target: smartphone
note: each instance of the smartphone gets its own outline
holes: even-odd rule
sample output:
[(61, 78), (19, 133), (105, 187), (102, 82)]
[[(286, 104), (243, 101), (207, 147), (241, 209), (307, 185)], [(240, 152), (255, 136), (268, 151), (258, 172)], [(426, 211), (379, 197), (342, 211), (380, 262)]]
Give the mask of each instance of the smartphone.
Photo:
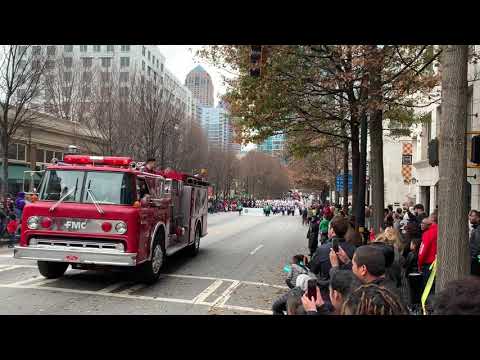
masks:
[(307, 296), (310, 300), (311, 299), (313, 298), (316, 302), (317, 298), (317, 281), (314, 279), (309, 279), (311, 280), (308, 280)]
[(338, 252), (339, 250), (339, 244), (338, 239), (334, 238), (333, 240), (332, 238), (332, 247), (335, 252)]

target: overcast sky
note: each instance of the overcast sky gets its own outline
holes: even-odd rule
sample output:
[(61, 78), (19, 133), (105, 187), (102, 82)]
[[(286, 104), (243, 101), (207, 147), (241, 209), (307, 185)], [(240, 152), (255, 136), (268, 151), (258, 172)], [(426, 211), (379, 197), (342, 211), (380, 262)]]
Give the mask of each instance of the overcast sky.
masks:
[[(159, 49), (166, 58), (166, 62), (165, 66), (184, 84), (186, 76), (193, 68), (199, 64), (194, 57), (196, 50), (201, 49), (202, 45), (158, 45)], [(219, 95), (224, 94), (226, 90), (222, 80), (220, 72), (215, 68), (204, 63), (199, 63), (209, 73), (212, 79), (214, 87), (214, 95), (215, 107), (218, 103)]]

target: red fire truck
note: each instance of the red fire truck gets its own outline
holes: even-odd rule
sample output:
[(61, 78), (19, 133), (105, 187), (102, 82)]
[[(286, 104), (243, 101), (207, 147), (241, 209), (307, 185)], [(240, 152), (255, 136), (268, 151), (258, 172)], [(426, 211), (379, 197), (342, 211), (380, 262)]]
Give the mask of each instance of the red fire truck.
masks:
[(134, 267), (139, 271), (140, 279), (148, 283), (156, 282), (168, 256), (186, 247), (192, 255), (198, 254), (201, 237), (207, 236), (207, 207), (208, 183), (197, 177), (171, 170), (161, 171), (155, 174), (147, 173), (128, 157), (108, 157), (77, 155), (66, 155), (63, 160), (47, 167), (38, 190), (38, 200), (24, 207), (20, 245), (14, 248), (14, 258), (37, 260), (40, 273), (47, 278), (60, 278), (71, 264), (72, 268), (85, 269), (103, 267)]

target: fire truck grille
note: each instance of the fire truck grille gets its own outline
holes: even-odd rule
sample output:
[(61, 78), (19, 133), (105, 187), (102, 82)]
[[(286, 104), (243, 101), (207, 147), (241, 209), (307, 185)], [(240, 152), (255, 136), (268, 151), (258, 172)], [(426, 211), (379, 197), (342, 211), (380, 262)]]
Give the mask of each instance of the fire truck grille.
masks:
[(53, 238), (48, 238), (34, 237), (30, 239), (29, 244), (31, 246), (56, 246), (76, 248), (85, 248), (94, 249), (119, 251), (124, 252), (124, 247), (123, 243), (119, 241), (107, 240), (90, 239), (80, 240), (76, 240)]

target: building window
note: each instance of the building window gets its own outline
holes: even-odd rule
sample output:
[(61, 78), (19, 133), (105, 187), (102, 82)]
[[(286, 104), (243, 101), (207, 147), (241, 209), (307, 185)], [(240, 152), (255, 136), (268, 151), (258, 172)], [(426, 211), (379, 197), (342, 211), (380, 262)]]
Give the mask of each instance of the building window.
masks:
[(121, 57), (120, 60), (120, 66), (123, 67), (128, 67), (130, 63), (130, 58), (128, 57)]
[(100, 52), (101, 50), (101, 45), (94, 45), (93, 47), (93, 51), (96, 52)]
[(80, 52), (87, 52), (88, 50), (88, 45), (80, 45)]
[(142, 46), (142, 55), (145, 56), (146, 49), (145, 46)]
[(47, 46), (47, 55), (50, 56), (55, 56), (56, 52), (56, 46)]
[(71, 57), (65, 57), (64, 60), (64, 66), (67, 68), (71, 68), (73, 64), (73, 58)]
[(17, 47), (18, 55), (18, 56), (22, 57), (22, 56), (26, 55), (27, 50), (27, 46), (22, 45)]
[(90, 72), (83, 72), (82, 75), (82, 81), (86, 83), (90, 83), (92, 80), (92, 73)]
[(151, 58), (151, 53), (152, 52), (148, 51), (148, 58), (149, 62)]
[(101, 78), (102, 82), (108, 82), (110, 79), (110, 73), (108, 72), (102, 72), (101, 74)]
[(46, 159), (45, 157), (45, 162), (50, 163), (52, 159), (53, 159), (55, 154), (54, 151), (47, 150), (45, 151)]
[(129, 77), (129, 72), (121, 72), (120, 75), (120, 81), (123, 82), (127, 82)]
[(142, 60), (142, 70), (145, 70), (145, 61)]
[(90, 68), (92, 65), (92, 58), (87, 57), (83, 57), (85, 58), (82, 58), (83, 67), (88, 68)]
[(120, 96), (128, 96), (128, 89), (129, 91), (128, 87), (121, 87), (120, 90)]
[(45, 150), (41, 149), (37, 149), (36, 152), (36, 161), (39, 162), (45, 162)]
[(73, 52), (73, 45), (64, 45), (64, 52), (70, 53)]
[(17, 160), (24, 161), (26, 160), (26, 146), (22, 144), (17, 144), (17, 148), (18, 150), (17, 155)]
[(72, 80), (72, 72), (64, 72), (63, 76), (64, 74), (63, 78), (65, 82), (71, 82)]
[(47, 60), (45, 63), (45, 65), (46, 69), (50, 69), (48, 70), (54, 69), (55, 65), (55, 62), (52, 60)]
[(35, 55), (40, 55), (41, 53), (41, 46), (33, 46), (32, 49), (32, 54)]
[(89, 97), (91, 94), (91, 88), (87, 86), (83, 88), (82, 91), (82, 95), (85, 97)]
[(40, 60), (36, 59), (34, 59), (33, 61), (32, 59), (32, 64), (31, 66), (34, 71), (40, 71), (42, 67), (42, 64)]
[(148, 68), (147, 75), (150, 76), (151, 74), (151, 68), (149, 65)]
[(114, 45), (107, 45), (107, 52), (114, 52)]
[(68, 97), (70, 96), (71, 88), (72, 87), (65, 86), (67, 87), (63, 87), (62, 90), (62, 94), (64, 97)]
[(164, 69), (164, 65), (162, 62), (161, 64), (161, 71), (162, 73)]
[(152, 55), (152, 61), (154, 65), (155, 63), (155, 57), (156, 56)]
[(101, 61), (102, 67), (110, 67), (111, 65), (111, 58), (102, 58)]
[(121, 45), (121, 51), (124, 52), (129, 52), (130, 50), (130, 45)]

